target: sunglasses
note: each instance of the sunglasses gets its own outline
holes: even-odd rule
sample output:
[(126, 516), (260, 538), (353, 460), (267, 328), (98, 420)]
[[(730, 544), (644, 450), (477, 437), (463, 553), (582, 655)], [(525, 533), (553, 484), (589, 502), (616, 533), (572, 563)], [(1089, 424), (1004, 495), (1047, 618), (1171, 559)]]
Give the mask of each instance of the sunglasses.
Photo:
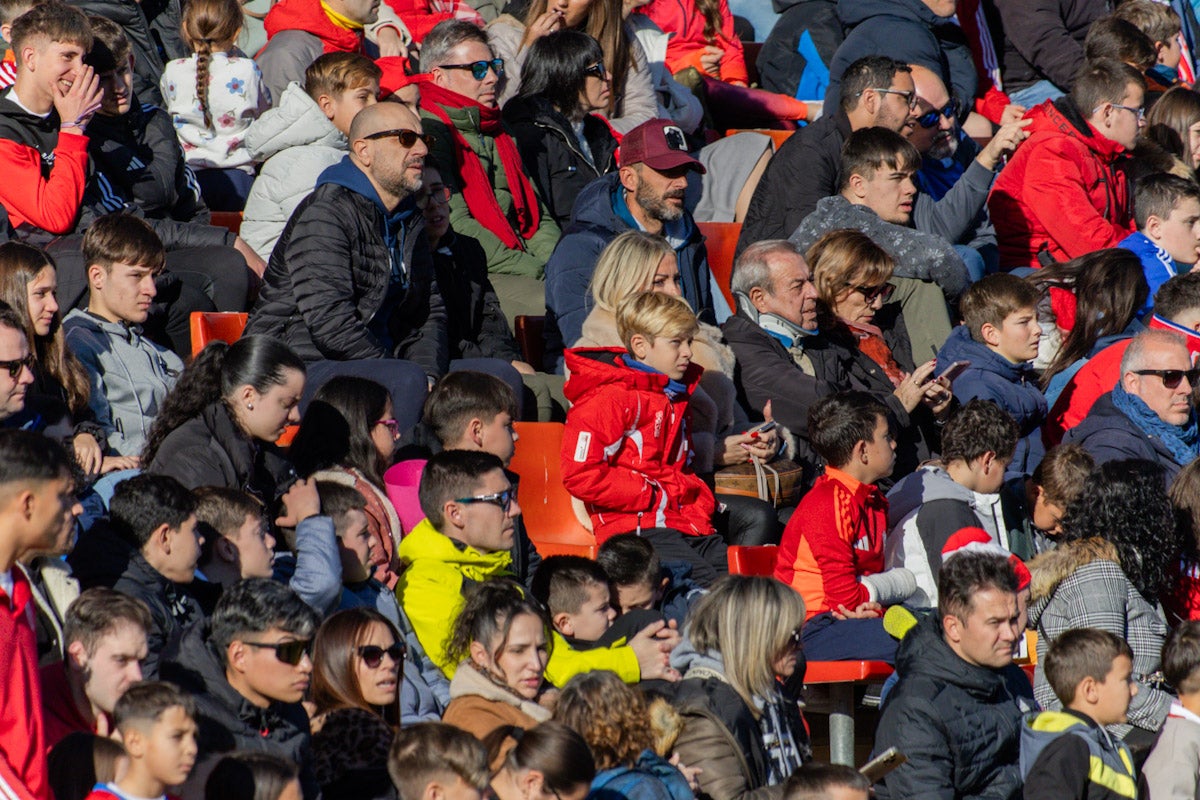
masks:
[(411, 148), (419, 141), (423, 142), (428, 147), (432, 147), (436, 141), (433, 136), (416, 132), (408, 129), (394, 129), (374, 133), (367, 135), (361, 138), (368, 140), (376, 140), (386, 138), (394, 137), (398, 138), (402, 147), (407, 148)]
[(504, 61), (501, 57), (489, 60), (482, 60), (464, 64), (447, 64), (439, 65), (439, 69), (450, 69), (469, 70), (475, 80), (481, 81), (485, 79), (490, 68), (494, 70), (498, 78), (505, 75)]
[(454, 499), (457, 502), (468, 504), (481, 503), (493, 504), (499, 507), (506, 513), (510, 511), (513, 499), (515, 498), (515, 490), (510, 487), (503, 492), (485, 495), (459, 498)]
[(881, 298), (883, 303), (887, 303), (892, 296), (895, 290), (895, 286), (889, 283), (886, 283), (872, 287), (849, 284), (846, 284), (854, 291), (861, 293), (864, 299), (868, 304), (872, 304), (876, 299)]
[(418, 208), (424, 209), (432, 202), (439, 204), (444, 204), (448, 203), (452, 195), (452, 190), (447, 186), (442, 186), (439, 188), (430, 188), (416, 195), (415, 201)]
[(356, 651), (368, 668), (374, 669), (379, 667), (385, 654), (390, 657), (393, 663), (399, 664), (407, 657), (407, 646), (402, 642), (397, 642), (386, 648), (375, 645), (359, 646)]
[(10, 378), (15, 380), (20, 375), (22, 368), (27, 368), (32, 371), (35, 361), (35, 356), (31, 353), (21, 359), (6, 361), (0, 361), (0, 369), (6, 369)]
[(300, 640), (293, 640), (277, 643), (269, 643), (242, 641), (245, 645), (260, 649), (270, 649), (275, 651), (276, 660), (295, 667), (303, 660), (304, 656), (311, 654), (311, 639), (302, 639)]
[(917, 119), (917, 124), (926, 129), (935, 127), (938, 123), (940, 118), (955, 119), (959, 111), (959, 105), (957, 100), (951, 99), (949, 103), (942, 109), (933, 109), (921, 115)]
[(401, 430), (398, 421), (392, 418), (377, 420), (375, 425), (382, 425), (388, 430), (393, 439), (399, 438), (401, 434)]
[(585, 68), (583, 72), (587, 76), (593, 76), (602, 80), (606, 79), (607, 75), (607, 71), (605, 65), (600, 61)]
[(1200, 367), (1195, 367), (1187, 370), (1163, 370), (1147, 369), (1134, 371), (1134, 373), (1141, 376), (1154, 375), (1161, 378), (1166, 389), (1176, 389), (1186, 377), (1190, 387), (1196, 387), (1200, 378)]

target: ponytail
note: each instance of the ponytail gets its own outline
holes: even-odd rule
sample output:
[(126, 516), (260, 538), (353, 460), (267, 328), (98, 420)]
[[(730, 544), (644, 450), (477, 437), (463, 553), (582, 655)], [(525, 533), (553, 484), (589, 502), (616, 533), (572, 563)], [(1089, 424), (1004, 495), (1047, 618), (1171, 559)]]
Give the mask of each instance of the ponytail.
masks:
[(513, 726), (501, 728), (496, 733), (504, 732), (504, 736), (489, 736), (485, 743), (489, 748), (489, 757), (495, 755), (492, 749), (508, 737), (516, 743), (505, 757), (504, 766), (513, 773), (530, 769), (543, 775), (543, 791), (559, 795), (590, 785), (596, 774), (595, 761), (587, 743), (577, 731), (557, 721), (547, 721), (527, 730)]
[(243, 25), (244, 17), (241, 3), (237, 0), (190, 0), (185, 7), (182, 23), (182, 31), (184, 39), (196, 55), (196, 77), (195, 92), (202, 112), (205, 128), (212, 129), (213, 125), (209, 101), (211, 56), (217, 48), (231, 47)]
[(218, 401), (222, 395), (222, 370), (231, 345), (221, 341), (214, 341), (207, 345), (182, 373), (172, 390), (168, 393), (152, 425), (141, 456), (142, 467), (148, 467), (152, 462), (159, 448), (168, 435), (187, 421), (197, 416), (208, 406)]

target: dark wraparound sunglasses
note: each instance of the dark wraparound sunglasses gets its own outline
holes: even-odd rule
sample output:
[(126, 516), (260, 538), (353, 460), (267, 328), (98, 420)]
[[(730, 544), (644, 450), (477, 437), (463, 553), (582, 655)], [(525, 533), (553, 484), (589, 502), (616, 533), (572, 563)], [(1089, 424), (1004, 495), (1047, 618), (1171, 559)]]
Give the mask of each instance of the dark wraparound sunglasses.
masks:
[(605, 66), (602, 62), (598, 62), (589, 66), (584, 69), (584, 74), (596, 77), (603, 80), (607, 77), (607, 71)]
[(407, 657), (407, 646), (401, 642), (397, 642), (387, 648), (374, 645), (359, 646), (356, 651), (368, 668), (374, 669), (379, 667), (385, 654), (389, 656), (395, 664), (399, 664)]
[(1200, 366), (1187, 370), (1157, 370), (1153, 369), (1135, 370), (1134, 373), (1141, 376), (1154, 375), (1160, 377), (1166, 389), (1176, 389), (1185, 377), (1191, 387), (1196, 387), (1200, 376)]
[(885, 283), (877, 286), (863, 286), (847, 284), (854, 291), (861, 293), (866, 303), (871, 304), (878, 298), (882, 298), (882, 302), (886, 304), (889, 301), (895, 290), (895, 286), (889, 283)]
[(374, 140), (392, 137), (398, 138), (402, 147), (407, 148), (412, 148), (418, 140), (422, 141), (428, 147), (432, 147), (435, 142), (434, 137), (411, 130), (407, 129), (392, 129), (369, 134), (361, 138), (368, 140)]
[(31, 353), (21, 359), (6, 361), (0, 361), (0, 369), (6, 369), (10, 378), (15, 379), (18, 377), (23, 367), (32, 370), (35, 362), (35, 356)]
[(503, 77), (505, 73), (503, 58), (496, 58), (489, 60), (482, 60), (464, 64), (447, 64), (439, 65), (438, 68), (447, 69), (469, 70), (475, 80), (484, 80), (489, 69), (495, 70), (497, 77)]
[(917, 119), (917, 124), (926, 129), (935, 127), (938, 123), (940, 118), (955, 119), (959, 111), (959, 105), (957, 100), (952, 99), (943, 109), (933, 109), (921, 115)]
[(300, 640), (294, 640), (277, 643), (269, 643), (242, 641), (245, 645), (260, 649), (274, 649), (277, 660), (292, 666), (296, 666), (302, 661), (304, 656), (311, 653), (311, 639), (304, 639)]

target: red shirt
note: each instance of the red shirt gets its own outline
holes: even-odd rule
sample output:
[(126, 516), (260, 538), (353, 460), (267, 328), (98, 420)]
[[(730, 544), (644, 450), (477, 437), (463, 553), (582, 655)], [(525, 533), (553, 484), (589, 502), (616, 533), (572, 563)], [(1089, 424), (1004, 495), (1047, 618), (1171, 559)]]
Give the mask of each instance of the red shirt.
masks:
[(28, 580), (20, 570), (15, 568), (11, 571), (13, 590), (11, 598), (0, 589), (0, 795), (8, 797), (4, 790), (9, 789), (14, 797), (50, 800), (51, 794), (47, 780), (40, 681), (38, 675), (36, 638), (33, 620), (34, 612)]
[(40, 672), (42, 695), (43, 721), (45, 728), (45, 748), (48, 752), (69, 734), (75, 732), (96, 733), (95, 725), (87, 720), (76, 704), (68, 683), (65, 661), (44, 666)]

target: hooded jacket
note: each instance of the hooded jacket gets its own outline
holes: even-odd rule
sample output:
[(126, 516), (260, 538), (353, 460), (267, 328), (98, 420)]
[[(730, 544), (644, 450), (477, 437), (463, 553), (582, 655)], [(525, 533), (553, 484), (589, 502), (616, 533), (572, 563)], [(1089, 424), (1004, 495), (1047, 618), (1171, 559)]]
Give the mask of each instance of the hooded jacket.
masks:
[(355, 31), (336, 25), (325, 12), (318, 0), (283, 0), (271, 7), (264, 20), (264, 26), (269, 41), (255, 57), (271, 96), (277, 104), (290, 83), (295, 82), (302, 84), (307, 66), (324, 53), (343, 52), (364, 53), (364, 36), (362, 30)]
[(900, 677), (882, 709), (872, 755), (878, 755), (894, 745), (909, 759), (874, 787), (880, 800), (901, 800), (907, 798), (935, 798), (939, 800), (1004, 799), (1020, 798), (1022, 781), (1019, 763), (1019, 742), (1023, 715), (1036, 709), (1026, 675), (1014, 664), (997, 670), (971, 664), (959, 657), (943, 639), (940, 616), (932, 613), (921, 620), (901, 641), (897, 652), (896, 673)]
[(588, 796), (594, 800), (692, 800), (694, 795), (679, 769), (648, 748), (641, 753), (636, 763), (631, 766), (616, 766), (598, 772), (592, 782)]
[[(600, 253), (618, 234), (639, 228), (620, 196), (623, 192), (618, 173), (613, 172), (592, 182), (579, 194), (570, 223), (546, 265), (547, 359), (558, 359), (563, 344), (577, 341), (581, 335), (583, 323), (591, 308), (589, 287)], [(684, 297), (703, 322), (714, 323), (712, 285), (704, 237), (686, 210), (674, 229), (663, 231), (670, 236), (676, 253)]]
[(1042, 666), (1049, 646), (1064, 632), (1078, 628), (1097, 628), (1108, 631), (1128, 642), (1133, 652), (1133, 678), (1138, 683), (1138, 692), (1129, 703), (1128, 724), (1108, 726), (1109, 731), (1122, 738), (1135, 726), (1145, 731), (1158, 732), (1167, 718), (1172, 698), (1166, 691), (1149, 686), (1149, 678), (1161, 668), (1161, 655), (1167, 629), (1161, 610), (1142, 596), (1122, 571), (1115, 545), (1103, 539), (1094, 538), (1060, 543), (1056, 549), (1041, 554), (1027, 564), (1031, 575), (1031, 595), (1028, 607), (1028, 625), (1037, 632), (1037, 664), (1034, 681), (1035, 695), (1043, 709), (1060, 710), (1062, 705), (1047, 682)]
[(627, 366), (625, 351), (616, 347), (591, 350), (567, 350), (566, 363), (570, 375), (563, 390), (572, 405), (567, 416), (562, 449), (562, 480), (567, 491), (584, 503), (599, 545), (615, 534), (654, 528), (670, 528), (687, 535), (700, 536), (713, 534), (712, 518), (716, 501), (709, 487), (690, 469), (690, 441), (685, 422), (688, 397), (698, 383), (702, 369), (691, 364), (682, 379), (684, 390), (669, 394), (669, 378), (658, 371), (649, 372)]
[(31, 114), (13, 101), (14, 87), (0, 95), (0, 174), (5, 175), (0, 191), (0, 203), (6, 208), (13, 230), (28, 226), (57, 234), (69, 233), (75, 228), (88, 175), (88, 138), (76, 127), (60, 133), (61, 120), (54, 109), (44, 118)]
[(887, 569), (903, 567), (912, 571), (917, 581), (918, 591), (908, 601), (915, 607), (935, 607), (938, 600), (937, 581), (943, 557), (943, 548), (950, 537), (965, 527), (982, 527), (996, 543), (1005, 549), (1010, 549), (1001, 504), (1001, 495), (976, 493), (953, 480), (948, 472), (939, 464), (927, 464), (899, 481), (888, 494), (888, 534), (885, 541), (884, 563)]
[[(298, 206), (283, 231), (269, 263), (260, 295), (247, 323), (246, 334), (267, 334), (285, 342), (307, 362), (322, 360), (342, 361), (392, 357), (413, 361), (434, 379), (447, 372), (449, 361), (445, 311), (435, 278), (422, 216), (408, 198), (394, 211), (388, 212), (364, 172), (347, 157), (321, 174), (315, 191)], [(373, 331), (385, 325), (391, 340), (390, 348)], [(389, 308), (386, 303), (390, 291), (397, 292)]]
[(734, 19), (727, 0), (722, 0), (719, 4), (721, 27), (714, 39), (710, 40), (706, 34), (707, 21), (693, 0), (651, 0), (653, 1), (636, 9), (635, 13), (647, 16), (662, 30), (671, 34), (664, 63), (673, 74), (691, 67), (705, 74), (701, 58), (706, 47), (713, 45), (722, 48), (724, 52), (718, 64), (719, 80), (749, 84), (742, 43), (734, 29)]
[(1138, 796), (1137, 776), (1130, 749), (1085, 715), (1069, 711), (1047, 711), (1029, 715), (1024, 720), (1021, 733), (1021, 763), (1026, 795), (1033, 797), (1075, 798), (1082, 800), (1135, 800)]
[(88, 373), (90, 386), (89, 407), (107, 437), (108, 447), (118, 455), (129, 456), (139, 455), (163, 401), (184, 369), (184, 363), (175, 353), (156, 344), (144, 336), (141, 326), (110, 322), (80, 309), (72, 309), (64, 319), (63, 327), (68, 345)]
[(269, 260), (275, 244), (295, 209), (314, 189), (324, 170), (340, 162), (348, 150), (347, 138), (337, 129), (298, 83), (288, 85), (277, 105), (254, 121), (246, 132), (245, 145), (256, 161), (263, 163), (247, 197), (240, 233), (241, 237), (263, 258)]
[(568, 120), (543, 96), (516, 96), (503, 107), (503, 118), (510, 128), (527, 171), (548, 211), (561, 229), (565, 229), (570, 221), (573, 207), (580, 192), (594, 179), (617, 169), (616, 154), (618, 143), (606, 121), (594, 114), (586, 114), (582, 121), (582, 134), (592, 157), (585, 156), (575, 131)]
[(837, 16), (837, 0), (774, 0), (774, 9), (782, 14), (768, 34), (758, 56), (757, 67), (763, 89), (799, 99), (824, 98), (829, 82), (829, 66), (837, 49), (844, 39), (843, 27)]
[(1174, 460), (1173, 454), (1161, 439), (1145, 432), (1112, 402), (1111, 391), (1098, 398), (1083, 421), (1063, 436), (1062, 443), (1078, 443), (1091, 454), (1099, 466), (1110, 461), (1126, 459), (1140, 459), (1156, 463), (1164, 469), (1166, 482), (1170, 484), (1183, 466)]
[(848, 33), (830, 63), (830, 84), (824, 99), (827, 107), (838, 104), (840, 96), (840, 80), (847, 67), (864, 56), (887, 55), (903, 63), (918, 64), (941, 76), (954, 96), (969, 100), (975, 97), (978, 80), (970, 52), (962, 32), (953, 18), (939, 17), (921, 0), (838, 0), (838, 16)]
[(163, 672), (165, 677), (195, 695), (198, 751), (196, 764), (182, 793), (186, 796), (203, 796), (203, 784), (215, 763), (224, 754), (235, 750), (265, 753), (288, 759), (300, 766), (300, 780), (305, 800), (315, 800), (319, 792), (312, 766), (310, 726), (307, 713), (301, 703), (271, 702), (265, 709), (254, 705), (231, 686), (226, 677), (223, 660), (208, 639), (210, 633), (208, 622), (193, 624), (184, 631), (178, 648), (166, 657)]
[(1017, 149), (997, 178), (987, 203), (996, 230), (1001, 267), (1040, 267), (1039, 256), (1044, 250), (1053, 261), (1065, 261), (1099, 249), (1114, 247), (1134, 230), (1127, 176), (1115, 166), (1125, 153), (1125, 147), (1099, 133), (1067, 97), (1041, 104), (1027, 112), (1029, 138)]
[(147, 679), (157, 679), (160, 658), (166, 650), (175, 646), (185, 627), (203, 618), (203, 613), (197, 601), (186, 593), (184, 588), (168, 579), (151, 566), (140, 552), (134, 552), (130, 558), (128, 566), (113, 588), (120, 592), (143, 602), (150, 611), (153, 626), (147, 632), (148, 656), (142, 663), (142, 670)]
[(953, 381), (952, 389), (956, 398), (963, 403), (975, 398), (992, 401), (1010, 416), (1018, 426), (1019, 442), (1007, 472), (1011, 474), (1032, 474), (1044, 454), (1041, 427), (1047, 416), (1047, 405), (1031, 363), (1014, 364), (1003, 356), (973, 339), (969, 328), (964, 324), (954, 329), (937, 356), (937, 369), (939, 373), (958, 361), (970, 361), (970, 366)]

